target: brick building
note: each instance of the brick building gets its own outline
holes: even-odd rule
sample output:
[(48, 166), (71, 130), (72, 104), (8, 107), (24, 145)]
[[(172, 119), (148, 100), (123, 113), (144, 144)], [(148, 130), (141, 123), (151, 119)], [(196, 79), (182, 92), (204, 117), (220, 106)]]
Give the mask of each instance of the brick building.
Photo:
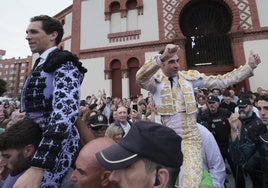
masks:
[[(26, 77), (31, 69), (31, 65), (32, 59), (29, 55), (27, 58), (22, 58), (14, 59), (16, 58), (8, 59), (4, 59), (0, 58), (0, 79), (1, 79), (7, 82), (6, 88), (7, 92), (6, 91), (4, 95), (8, 97), (15, 98), (19, 98), (20, 96), (21, 89)], [(5, 55), (5, 51), (1, 50), (0, 49), (0, 53), (1, 57)]]

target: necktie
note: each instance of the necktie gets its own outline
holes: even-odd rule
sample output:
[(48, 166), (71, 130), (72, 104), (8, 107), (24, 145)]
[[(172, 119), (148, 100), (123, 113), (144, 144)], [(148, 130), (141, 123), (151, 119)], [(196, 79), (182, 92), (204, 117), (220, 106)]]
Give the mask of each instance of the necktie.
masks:
[(36, 68), (39, 63), (41, 59), (41, 57), (37, 58), (32, 69), (33, 70)]
[(167, 79), (170, 81), (171, 89), (173, 88), (173, 79), (174, 78), (170, 77)]

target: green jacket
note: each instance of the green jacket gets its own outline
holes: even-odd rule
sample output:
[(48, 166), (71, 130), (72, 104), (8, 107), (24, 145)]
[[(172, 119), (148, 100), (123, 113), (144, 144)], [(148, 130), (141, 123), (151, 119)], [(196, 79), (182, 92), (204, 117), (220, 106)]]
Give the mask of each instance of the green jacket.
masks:
[[(201, 181), (200, 186), (205, 186), (205, 185), (210, 187), (213, 188), (213, 184), (212, 179), (208, 171), (204, 169), (203, 172), (202, 180)], [(176, 182), (175, 187), (179, 187), (179, 178), (177, 178)]]

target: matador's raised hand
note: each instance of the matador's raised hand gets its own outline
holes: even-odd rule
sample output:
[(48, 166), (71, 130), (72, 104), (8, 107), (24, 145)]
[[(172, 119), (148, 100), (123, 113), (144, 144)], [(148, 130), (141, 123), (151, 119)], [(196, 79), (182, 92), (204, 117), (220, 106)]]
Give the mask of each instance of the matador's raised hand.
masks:
[(255, 69), (258, 65), (259, 64), (261, 63), (261, 60), (258, 54), (254, 54), (251, 50), (250, 53), (248, 61), (249, 66), (253, 69)]
[(167, 44), (163, 53), (162, 55), (161, 53), (160, 59), (163, 63), (164, 62), (175, 55), (178, 51), (179, 50), (179, 46), (177, 45), (171, 44)]

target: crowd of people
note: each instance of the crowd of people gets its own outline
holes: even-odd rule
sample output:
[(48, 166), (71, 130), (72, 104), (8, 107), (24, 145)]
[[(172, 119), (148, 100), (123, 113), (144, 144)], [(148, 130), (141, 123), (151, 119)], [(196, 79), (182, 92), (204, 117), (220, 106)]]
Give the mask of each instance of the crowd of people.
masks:
[[(263, 96), (268, 95), (267, 91), (259, 88), (256, 92), (247, 91), (235, 94), (233, 89), (220, 90), (216, 88), (210, 90), (203, 88), (198, 90), (195, 94), (197, 100), (198, 114), (197, 121), (199, 124), (199, 128), (203, 142), (203, 163), (205, 163), (206, 169), (210, 169), (211, 177), (215, 187), (220, 187), (229, 180), (225, 178), (225, 172), (232, 175), (235, 179), (236, 187), (245, 187), (245, 169), (241, 170), (240, 165), (244, 166), (251, 156), (240, 155), (234, 146), (236, 139), (232, 138), (233, 127), (229, 120), (234, 112), (239, 115), (239, 119), (244, 122), (245, 130), (243, 128), (243, 133), (255, 134), (253, 141), (258, 140), (258, 133), (265, 130), (261, 118), (261, 116), (257, 108), (258, 101)], [(82, 113), (89, 114), (88, 119), (84, 119), (87, 123), (93, 134), (96, 130), (90, 126), (92, 119), (96, 119), (96, 124), (102, 132), (101, 137), (106, 136), (110, 137), (116, 142), (125, 135), (124, 127), (127, 125), (131, 126), (134, 122), (142, 120), (159, 123), (161, 124), (161, 117), (157, 112), (152, 95), (149, 91), (147, 96), (141, 95), (124, 99), (106, 97), (105, 91), (99, 91), (98, 97), (93, 96), (88, 96), (83, 104), (80, 108)], [(259, 174), (258, 179), (251, 178), (254, 187), (261, 187), (261, 170), (260, 165), (254, 167), (250, 166), (251, 170), (257, 170), (258, 173), (247, 171), (246, 174)], [(97, 116), (105, 116), (100, 119), (105, 119), (105, 123), (98, 122)], [(239, 157), (244, 158), (243, 165), (237, 161)], [(260, 158), (254, 157), (257, 162)], [(105, 105), (107, 100), (109, 105)], [(256, 121), (251, 123), (252, 119)], [(255, 107), (258, 111), (254, 111)], [(111, 112), (107, 115), (107, 111)], [(256, 155), (254, 151), (250, 151)], [(136, 104), (138, 108), (136, 111)], [(226, 165), (228, 162), (228, 168)], [(109, 98), (108, 100), (104, 99)]]
[(245, 188), (245, 175), (249, 175), (253, 188), (268, 187), (268, 90), (260, 88), (255, 92), (248, 91), (237, 93), (231, 86), (252, 75), (254, 70), (260, 62), (259, 55), (251, 53), (246, 64), (222, 76), (207, 76), (196, 71), (181, 71), (179, 67), (178, 46), (170, 43), (154, 57), (146, 62), (138, 71), (136, 77), (137, 82), (141, 88), (148, 90), (147, 96), (140, 95), (122, 99), (117, 97), (107, 96), (106, 90), (100, 90), (94, 95), (90, 95), (80, 101), (80, 87), (86, 70), (76, 56), (67, 51), (58, 50), (57, 46), (60, 42), (63, 35), (63, 29), (60, 22), (48, 16), (42, 15), (32, 18), (26, 32), (31, 52), (41, 54), (23, 85), (20, 105), (5, 100), (0, 106), (1, 129), (0, 140), (0, 151), (2, 155), (0, 163), (0, 187), (7, 188), (26, 188), (31, 187), (54, 188), (58, 187), (67, 188), (71, 187), (82, 188), (88, 187), (101, 188), (124, 187), (154, 187), (169, 188), (173, 187), (208, 188), (221, 188), (226, 187), (226, 173), (232, 174), (235, 181), (234, 188)]
[[(261, 142), (258, 139), (259, 133), (265, 129), (258, 108), (258, 100), (267, 97), (267, 91), (259, 88), (257, 92), (248, 91), (235, 94), (233, 89), (227, 89), (223, 90), (215, 89), (210, 90), (204, 88), (196, 90), (195, 95), (197, 101), (198, 113), (197, 120), (203, 143), (203, 161), (205, 168), (208, 172), (214, 187), (222, 187), (226, 181), (225, 172), (232, 174), (235, 180), (236, 187), (245, 187), (245, 173), (250, 175), (253, 187), (262, 187), (262, 165), (260, 162), (260, 154), (256, 147), (255, 143)], [(123, 99), (108, 97), (105, 90), (101, 90), (95, 95), (87, 96), (86, 100), (81, 100), (77, 126), (80, 136), (80, 146), (86, 150), (85, 155), (92, 154), (92, 158), (97, 162), (93, 154), (99, 152), (111, 145), (120, 141), (128, 132), (131, 128), (133, 123), (141, 121), (150, 122), (161, 124), (161, 117), (157, 112), (152, 94), (149, 91), (147, 96), (140, 95)], [(34, 135), (32, 143), (37, 140), (38, 131), (32, 130), (30, 125), (35, 123), (27, 121), (23, 121), (25, 114), (20, 112), (17, 103), (12, 101), (2, 101), (1, 108), (1, 132), (13, 126), (14, 130), (10, 129), (9, 138), (18, 138), (20, 141), (12, 141), (18, 145), (22, 143), (19, 137), (31, 139), (30, 130)], [(1, 180), (11, 181), (8, 175), (13, 175), (14, 170), (15, 176), (22, 173), (20, 168), (13, 170), (11, 166), (9, 171), (6, 166), (1, 166)], [(237, 107), (240, 121), (241, 119), (242, 125), (240, 125), (239, 132), (229, 120), (235, 111)], [(74, 184), (79, 183), (76, 170), (72, 175), (69, 174), (67, 181), (69, 186), (73, 186), (71, 180)], [(6, 148), (0, 145), (0, 150), (3, 156), (6, 156)], [(30, 126), (28, 132), (24, 133), (22, 127), (26, 125)], [(24, 161), (26, 167), (22, 167), (23, 171), (28, 168), (29, 162)], [(92, 185), (88, 178), (83, 185)], [(104, 169), (103, 173), (111, 174), (111, 171)], [(12, 131), (16, 131), (20, 128), (20, 131), (12, 134)], [(32, 152), (28, 160), (32, 157), (34, 152)], [(242, 138), (241, 140), (236, 139), (238, 136)], [(10, 148), (15, 147), (10, 144)], [(90, 149), (91, 144), (94, 149)], [(239, 147), (243, 147), (241, 152)], [(248, 150), (246, 154), (242, 152)], [(251, 136), (250, 144), (248, 141)], [(225, 166), (228, 161), (228, 167)], [(37, 147), (36, 143), (34, 151)], [(255, 107), (257, 111), (254, 112)], [(91, 157), (89, 155), (84, 157)]]

